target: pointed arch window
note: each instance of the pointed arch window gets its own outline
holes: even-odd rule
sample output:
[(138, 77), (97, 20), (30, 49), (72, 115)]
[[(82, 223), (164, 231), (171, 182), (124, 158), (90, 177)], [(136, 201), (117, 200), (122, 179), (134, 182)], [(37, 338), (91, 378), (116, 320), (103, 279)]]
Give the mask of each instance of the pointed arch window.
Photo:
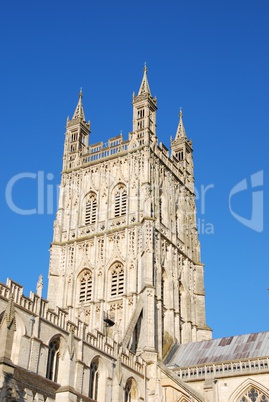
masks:
[(129, 378), (126, 383), (124, 390), (124, 402), (132, 402), (136, 400), (137, 400), (137, 385), (134, 379), (133, 378)]
[(179, 161), (183, 161), (184, 157), (184, 153), (183, 150), (180, 150), (176, 152), (176, 157)]
[(80, 278), (80, 287), (79, 298), (79, 302), (82, 303), (88, 302), (92, 300), (92, 272), (87, 270), (83, 272)]
[(126, 215), (127, 205), (127, 194), (126, 187), (123, 185), (119, 185), (115, 193), (115, 209), (114, 211), (115, 217)]
[(129, 381), (126, 385), (125, 389), (125, 393), (124, 402), (131, 402), (132, 398), (131, 397), (131, 384)]
[(115, 297), (123, 294), (124, 292), (124, 270), (122, 264), (119, 263), (114, 265), (111, 270), (111, 297)]
[(59, 359), (59, 358), (60, 337), (59, 337), (52, 339), (49, 344), (49, 348), (47, 365), (46, 378), (47, 378), (55, 382), (57, 382), (58, 373)]
[(93, 400), (97, 401), (98, 395), (98, 391), (99, 373), (99, 364), (98, 359), (94, 360), (93, 360), (90, 366), (90, 374), (89, 393), (89, 398), (93, 399)]
[(137, 118), (140, 119), (145, 117), (145, 111), (142, 107), (141, 109), (138, 109), (137, 112)]
[(88, 197), (86, 202), (85, 215), (85, 225), (93, 224), (96, 222), (97, 212), (97, 198), (95, 193), (91, 193)]

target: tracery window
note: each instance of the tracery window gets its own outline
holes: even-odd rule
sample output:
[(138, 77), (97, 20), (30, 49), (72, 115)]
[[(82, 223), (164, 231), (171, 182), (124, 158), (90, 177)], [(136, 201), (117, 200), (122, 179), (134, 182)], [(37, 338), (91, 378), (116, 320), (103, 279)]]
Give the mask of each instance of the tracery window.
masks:
[(93, 224), (96, 222), (97, 212), (97, 199), (96, 194), (92, 193), (88, 196), (86, 203), (85, 216), (85, 225)]
[(46, 378), (47, 378), (55, 382), (57, 382), (58, 373), (59, 357), (60, 337), (59, 337), (52, 339), (49, 344), (49, 348), (47, 365)]
[(114, 211), (115, 217), (120, 217), (118, 216), (126, 215), (127, 205), (127, 194), (126, 187), (123, 185), (119, 185), (115, 193), (115, 209)]
[(114, 265), (111, 270), (111, 296), (113, 297), (121, 295), (124, 293), (124, 270), (122, 264), (118, 263)]
[(92, 301), (92, 274), (90, 271), (86, 270), (85, 270), (82, 274), (80, 278), (80, 284), (79, 301), (80, 303)]
[(269, 402), (269, 400), (267, 396), (263, 393), (253, 387), (251, 387), (246, 391), (242, 397), (240, 397), (239, 402)]
[(97, 401), (98, 395), (98, 391), (99, 373), (99, 364), (98, 359), (94, 360), (93, 360), (90, 366), (90, 374), (89, 393), (89, 398), (93, 399), (93, 400)]

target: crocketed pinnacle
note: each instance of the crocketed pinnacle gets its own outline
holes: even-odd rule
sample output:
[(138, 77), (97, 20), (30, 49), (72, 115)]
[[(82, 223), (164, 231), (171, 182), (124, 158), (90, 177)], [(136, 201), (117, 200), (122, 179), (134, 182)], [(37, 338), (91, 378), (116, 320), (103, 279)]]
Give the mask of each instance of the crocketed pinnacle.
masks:
[(179, 122), (176, 135), (176, 139), (185, 138), (187, 138), (186, 133), (183, 122), (183, 116), (182, 109), (180, 109), (179, 116)]
[(141, 95), (147, 94), (151, 96), (151, 93), (147, 77), (147, 67), (145, 64), (144, 68), (144, 72), (143, 77), (138, 94), (138, 96)]
[(82, 99), (83, 96), (82, 89), (80, 89), (78, 103), (75, 110), (72, 120), (77, 119), (81, 119), (79, 120), (85, 121), (84, 108), (83, 110)]

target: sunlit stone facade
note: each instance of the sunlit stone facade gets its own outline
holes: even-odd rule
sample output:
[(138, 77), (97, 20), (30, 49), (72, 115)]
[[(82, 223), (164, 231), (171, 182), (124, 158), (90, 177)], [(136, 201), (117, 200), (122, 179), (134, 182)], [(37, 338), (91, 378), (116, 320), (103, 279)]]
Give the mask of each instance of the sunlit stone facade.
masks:
[[(42, 277), (38, 282), (37, 291), (28, 298), (24, 296), (22, 286), (10, 280), (0, 286), (0, 390), (0, 400), (35, 400), (121, 402), (150, 401), (154, 402), (223, 401), (268, 401), (268, 335), (242, 339), (245, 350), (253, 342), (263, 343), (263, 356), (256, 347), (257, 355), (236, 355), (230, 344), (240, 344), (241, 339), (211, 340), (211, 329), (206, 325), (203, 268), (200, 258), (200, 247), (196, 225), (192, 144), (186, 135), (181, 110), (179, 116), (179, 123), (170, 145), (170, 151), (157, 139), (156, 124), (157, 100), (152, 97), (145, 68), (138, 95), (133, 94), (133, 128), (126, 140), (121, 134), (104, 142), (92, 143), (90, 137), (90, 123), (85, 120), (81, 93), (72, 119), (67, 119), (58, 210), (54, 224), (54, 234), (50, 252), (49, 280), (47, 300), (42, 298)], [(213, 353), (220, 348), (229, 352), (225, 361)], [(185, 347), (192, 347), (188, 351), (189, 361), (184, 358)], [(212, 357), (203, 355), (205, 350), (212, 350)]]

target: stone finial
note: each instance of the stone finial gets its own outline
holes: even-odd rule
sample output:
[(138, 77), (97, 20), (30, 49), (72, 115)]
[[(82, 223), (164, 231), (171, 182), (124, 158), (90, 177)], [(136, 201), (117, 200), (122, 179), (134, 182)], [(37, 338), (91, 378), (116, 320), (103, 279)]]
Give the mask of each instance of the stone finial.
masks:
[(142, 71), (147, 72), (147, 62), (144, 62), (144, 70)]
[(183, 138), (187, 138), (186, 133), (183, 122), (183, 114), (182, 109), (180, 106), (179, 117), (179, 122), (176, 135), (176, 139)]
[(81, 119), (79, 120), (85, 121), (84, 109), (83, 108), (82, 101), (83, 95), (82, 88), (80, 88), (78, 103), (76, 107), (75, 111), (73, 115), (72, 120), (77, 119)]
[(36, 288), (37, 294), (40, 297), (42, 297), (43, 283), (43, 277), (41, 274), (38, 279)]
[(138, 96), (144, 94), (149, 94), (147, 95), (151, 96), (151, 93), (147, 77), (147, 67), (148, 66), (144, 65), (144, 69), (143, 70), (144, 72), (142, 80), (138, 94)]

